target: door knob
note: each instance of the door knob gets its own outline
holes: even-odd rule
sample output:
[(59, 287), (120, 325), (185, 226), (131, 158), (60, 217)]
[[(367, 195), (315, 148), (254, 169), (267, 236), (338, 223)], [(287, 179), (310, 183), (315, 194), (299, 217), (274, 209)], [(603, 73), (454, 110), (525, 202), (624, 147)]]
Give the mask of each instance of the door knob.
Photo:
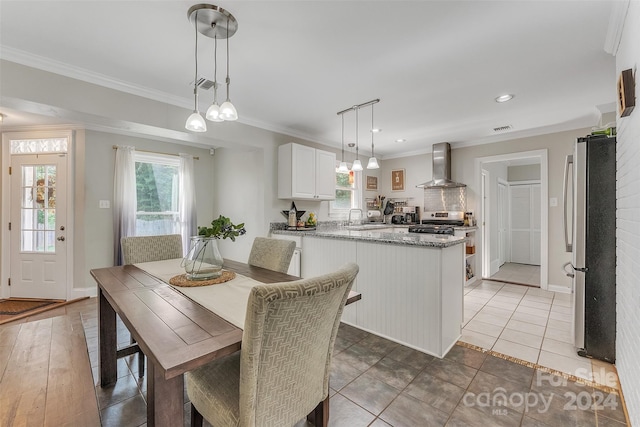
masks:
[(60, 236), (56, 238), (58, 239), (56, 240), (61, 241), (65, 241), (65, 237), (64, 236)]

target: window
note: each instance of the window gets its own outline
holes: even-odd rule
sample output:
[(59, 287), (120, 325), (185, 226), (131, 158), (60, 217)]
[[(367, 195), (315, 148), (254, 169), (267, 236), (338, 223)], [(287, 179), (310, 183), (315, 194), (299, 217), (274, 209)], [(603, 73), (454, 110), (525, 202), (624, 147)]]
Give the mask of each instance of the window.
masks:
[(345, 173), (339, 172), (336, 167), (336, 189), (335, 191), (336, 199), (330, 202), (330, 216), (341, 217), (346, 218), (350, 209), (357, 209), (361, 208), (361, 186), (362, 188), (361, 182), (362, 176), (361, 172), (356, 172), (350, 171)]
[(180, 234), (179, 211), (179, 157), (135, 152), (136, 194), (137, 198), (136, 221), (136, 236), (147, 235)]

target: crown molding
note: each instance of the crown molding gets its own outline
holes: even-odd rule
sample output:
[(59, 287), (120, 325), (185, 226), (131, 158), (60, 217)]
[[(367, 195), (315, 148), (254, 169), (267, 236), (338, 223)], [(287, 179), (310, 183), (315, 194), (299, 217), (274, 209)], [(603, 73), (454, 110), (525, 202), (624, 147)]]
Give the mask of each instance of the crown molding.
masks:
[(82, 81), (115, 90), (188, 109), (192, 109), (192, 100), (134, 84), (83, 68), (73, 66), (54, 59), (48, 58), (10, 47), (2, 45), (0, 45), (0, 58), (12, 62)]
[(604, 51), (616, 57), (623, 30), (626, 17), (630, 3), (630, 0), (614, 1), (609, 19), (609, 23), (604, 46)]

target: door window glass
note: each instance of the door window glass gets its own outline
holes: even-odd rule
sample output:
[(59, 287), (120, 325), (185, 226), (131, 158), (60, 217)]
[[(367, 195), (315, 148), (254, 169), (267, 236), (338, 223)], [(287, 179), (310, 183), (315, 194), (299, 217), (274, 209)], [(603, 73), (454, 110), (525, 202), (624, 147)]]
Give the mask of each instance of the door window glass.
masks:
[(49, 153), (66, 153), (68, 149), (68, 138), (62, 138), (28, 139), (22, 139), (10, 140), (10, 153), (13, 154)]
[(55, 253), (56, 197), (56, 165), (22, 165), (21, 170), (22, 181), (21, 214), (20, 218), (21, 252), (36, 252)]

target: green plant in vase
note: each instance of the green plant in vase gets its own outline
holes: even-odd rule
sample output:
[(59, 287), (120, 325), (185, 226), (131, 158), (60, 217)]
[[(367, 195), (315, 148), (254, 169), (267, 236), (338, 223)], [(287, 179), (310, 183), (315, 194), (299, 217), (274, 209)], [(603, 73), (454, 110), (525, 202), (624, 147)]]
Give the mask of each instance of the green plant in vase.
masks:
[(218, 218), (213, 220), (210, 227), (198, 227), (198, 235), (191, 237), (191, 244), (190, 249), (183, 261), (183, 267), (185, 268), (187, 279), (192, 280), (208, 280), (219, 277), (222, 273), (223, 259), (218, 249), (217, 242), (218, 239), (230, 239), (235, 242), (236, 237), (246, 234), (244, 223), (234, 225), (228, 217), (221, 215)]

